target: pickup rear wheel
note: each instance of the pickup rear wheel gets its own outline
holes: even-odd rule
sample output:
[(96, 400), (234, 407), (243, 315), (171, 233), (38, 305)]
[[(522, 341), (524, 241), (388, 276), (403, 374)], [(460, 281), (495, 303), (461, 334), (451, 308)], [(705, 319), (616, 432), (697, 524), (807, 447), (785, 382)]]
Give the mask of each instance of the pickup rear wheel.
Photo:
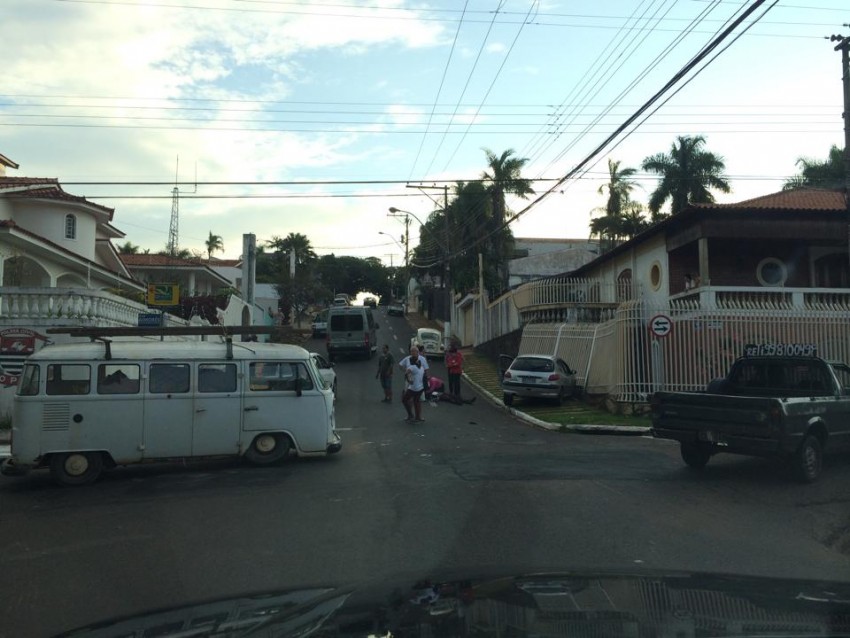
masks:
[(793, 460), (793, 469), (798, 480), (805, 483), (811, 483), (817, 480), (821, 473), (823, 452), (821, 443), (819, 438), (812, 434), (807, 434), (794, 455)]
[(711, 451), (707, 446), (696, 443), (686, 443), (682, 442), (680, 446), (680, 450), (682, 458), (687, 465), (691, 468), (701, 470), (706, 466), (711, 456)]

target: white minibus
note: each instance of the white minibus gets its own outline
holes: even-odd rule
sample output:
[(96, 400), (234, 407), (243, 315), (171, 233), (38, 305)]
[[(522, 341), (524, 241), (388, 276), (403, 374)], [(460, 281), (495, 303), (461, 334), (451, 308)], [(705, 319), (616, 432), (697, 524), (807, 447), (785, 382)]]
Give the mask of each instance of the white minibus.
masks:
[(47, 346), (27, 359), (13, 405), (11, 455), (0, 468), (4, 475), (18, 475), (37, 468), (49, 468), (54, 478), (62, 484), (84, 484), (94, 481), (104, 468), (150, 461), (191, 457), (243, 456), (255, 464), (269, 464), (285, 458), (292, 449), (298, 456), (318, 456), (339, 452), (342, 442), (335, 429), (334, 397), (308, 352), (299, 346), (264, 343), (233, 343), (229, 340), (216, 343), (193, 341), (111, 341)]

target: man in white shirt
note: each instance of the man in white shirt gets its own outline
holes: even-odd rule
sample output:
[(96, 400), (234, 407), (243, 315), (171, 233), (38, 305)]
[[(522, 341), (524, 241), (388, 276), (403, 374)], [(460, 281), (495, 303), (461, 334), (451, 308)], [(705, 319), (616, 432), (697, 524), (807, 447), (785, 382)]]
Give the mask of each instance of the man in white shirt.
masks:
[(410, 356), (404, 359), (409, 362), (404, 372), (406, 384), (402, 402), (407, 413), (407, 422), (422, 422), (425, 420), (421, 418), (421, 398), (424, 388), (424, 381), (426, 368), (423, 364), (424, 357), (419, 357), (418, 351), (414, 352), (415, 348), (412, 348)]

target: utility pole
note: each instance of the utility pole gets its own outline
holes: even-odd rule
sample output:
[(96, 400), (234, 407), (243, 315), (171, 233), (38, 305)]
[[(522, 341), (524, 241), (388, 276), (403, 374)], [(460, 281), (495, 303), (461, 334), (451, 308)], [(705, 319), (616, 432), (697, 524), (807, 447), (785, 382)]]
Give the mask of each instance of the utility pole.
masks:
[(404, 217), (405, 232), (401, 239), (405, 249), (404, 262), (406, 278), (405, 290), (403, 294), (406, 310), (409, 310), (409, 302), (407, 298), (409, 291), (410, 270), (409, 263), (409, 233), (410, 217), (408, 213), (391, 207), (388, 216), (395, 217)]
[[(829, 40), (838, 43), (833, 50), (841, 51), (842, 61), (843, 104), (844, 135), (845, 139), (844, 154), (845, 184), (845, 202), (847, 206), (848, 218), (848, 259), (850, 259), (850, 38), (839, 35), (832, 35)], [(845, 28), (850, 26), (845, 23)]]
[(444, 334), (447, 345), (451, 335), (451, 326), (453, 310), (453, 296), (451, 286), (450, 257), (450, 226), (448, 217), (449, 213), (448, 202), (448, 185), (439, 186), (437, 185), (417, 185), (407, 184), (406, 187), (422, 190), (429, 189), (436, 189), (443, 190), (444, 197), (443, 206), (445, 237), (445, 241), (443, 245), (444, 255), (444, 278), (446, 314), (444, 326)]

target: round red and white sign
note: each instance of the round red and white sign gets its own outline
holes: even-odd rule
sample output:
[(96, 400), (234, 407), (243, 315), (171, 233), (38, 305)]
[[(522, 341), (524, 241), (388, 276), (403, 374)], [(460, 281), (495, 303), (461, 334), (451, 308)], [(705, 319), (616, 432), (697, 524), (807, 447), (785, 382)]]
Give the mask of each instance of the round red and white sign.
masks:
[(657, 337), (665, 337), (671, 332), (673, 323), (669, 316), (662, 314), (657, 314), (650, 319), (649, 324), (649, 328), (653, 335)]

